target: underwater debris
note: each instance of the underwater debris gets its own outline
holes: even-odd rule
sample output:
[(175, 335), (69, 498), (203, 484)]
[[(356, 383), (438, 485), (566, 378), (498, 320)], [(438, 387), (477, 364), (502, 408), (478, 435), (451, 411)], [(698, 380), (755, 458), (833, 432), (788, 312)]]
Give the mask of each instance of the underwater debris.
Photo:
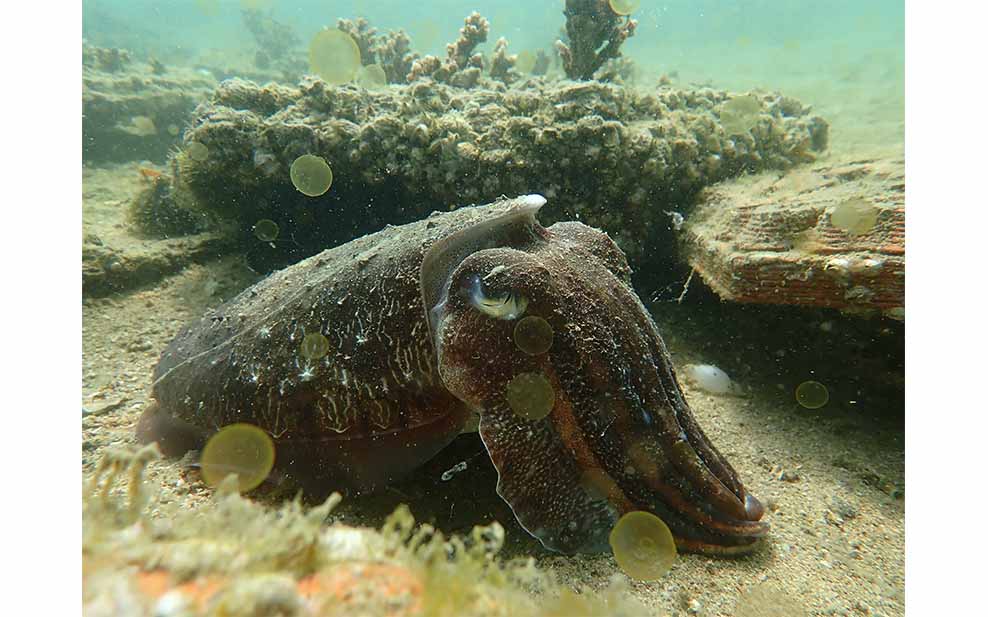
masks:
[(730, 392), (734, 389), (734, 384), (728, 375), (722, 370), (714, 365), (704, 364), (688, 364), (683, 367), (683, 374), (685, 378), (696, 384), (697, 387), (704, 391), (716, 394), (726, 394)]
[(567, 41), (556, 41), (556, 47), (562, 60), (565, 73), (572, 80), (590, 80), (606, 61), (620, 57), (620, 45), (634, 34), (638, 22), (629, 18), (625, 19), (614, 11), (607, 0), (566, 0), (565, 7)]

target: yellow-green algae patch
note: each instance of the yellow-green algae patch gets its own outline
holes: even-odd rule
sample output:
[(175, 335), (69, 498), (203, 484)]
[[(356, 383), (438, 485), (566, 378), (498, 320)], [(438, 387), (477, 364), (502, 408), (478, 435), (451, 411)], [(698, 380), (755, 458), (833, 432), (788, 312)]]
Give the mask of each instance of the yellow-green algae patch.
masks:
[(357, 44), (349, 34), (334, 28), (327, 28), (317, 33), (313, 38), (309, 47), (309, 60), (310, 70), (329, 84), (337, 85), (346, 83), (352, 80), (361, 66), (360, 50)]
[(640, 8), (641, 0), (609, 0), (609, 5), (614, 13), (622, 16), (629, 15)]
[(254, 235), (260, 240), (266, 242), (271, 242), (277, 239), (280, 231), (279, 226), (273, 221), (269, 219), (259, 219), (253, 228)]
[(316, 197), (328, 192), (333, 180), (333, 173), (327, 162), (321, 157), (310, 154), (305, 154), (295, 159), (290, 168), (290, 177), (293, 184), (298, 191), (310, 197)]
[(318, 360), (327, 355), (330, 349), (330, 344), (328, 339), (322, 334), (318, 332), (312, 332), (305, 335), (300, 345), (299, 352), (305, 359), (312, 361)]
[(542, 317), (531, 315), (523, 318), (517, 322), (513, 335), (516, 346), (525, 353), (533, 356), (545, 353), (552, 347), (554, 333), (550, 324)]
[[(305, 507), (299, 498), (273, 506), (241, 496), (232, 477), (218, 487), (211, 500), (193, 508), (144, 485), (143, 469), (159, 456), (155, 445), (144, 449), (111, 451), (83, 492), (83, 612), (87, 614), (101, 608), (127, 606), (132, 614), (158, 614), (161, 607), (190, 606), (189, 614), (224, 615), (298, 614), (291, 607), (318, 607), (319, 615), (420, 615), (429, 617), (478, 616), (557, 617), (579, 615), (638, 616), (648, 611), (630, 595), (627, 584), (615, 579), (606, 589), (574, 589), (561, 583), (552, 570), (538, 569), (531, 557), (500, 558), (505, 532), (498, 523), (475, 527), (466, 537), (447, 537), (429, 525), (417, 525), (407, 506), (399, 506), (379, 530), (328, 522), (341, 497), (336, 492), (318, 507)], [(415, 585), (363, 585), (361, 575), (375, 571), (393, 573)], [(151, 579), (167, 583), (164, 589), (151, 590), (147, 584)], [(135, 503), (121, 498), (121, 487), (126, 495), (140, 496)]]
[(555, 401), (555, 392), (549, 380), (541, 373), (527, 372), (519, 374), (512, 378), (507, 385), (505, 393), (506, 400), (514, 413), (520, 417), (530, 420), (539, 420), (547, 416), (551, 411)]
[(247, 492), (259, 486), (268, 476), (274, 464), (275, 456), (274, 444), (268, 433), (254, 425), (246, 423), (236, 423), (222, 428), (210, 438), (203, 450), (200, 461), (203, 478), (210, 486), (216, 487), (229, 475), (237, 476), (240, 492)]
[(795, 398), (800, 405), (808, 409), (817, 409), (823, 407), (829, 400), (829, 393), (827, 387), (818, 382), (810, 380), (799, 384), (795, 391)]
[(368, 90), (377, 90), (386, 87), (387, 83), (387, 78), (384, 70), (379, 64), (363, 65), (358, 71), (356, 77), (356, 83)]
[(199, 142), (193, 141), (186, 146), (185, 151), (190, 158), (198, 162), (203, 162), (209, 157), (209, 150), (207, 146)]
[(834, 207), (830, 215), (830, 221), (833, 226), (845, 231), (851, 235), (861, 235), (869, 233), (877, 222), (879, 211), (877, 207), (862, 198), (855, 198), (843, 202)]
[(615, 525), (609, 536), (609, 541), (618, 565), (629, 577), (639, 580), (646, 581), (659, 579), (667, 573), (675, 561), (677, 554), (675, 543), (670, 530), (660, 518), (651, 513), (642, 511), (631, 511), (622, 516)]

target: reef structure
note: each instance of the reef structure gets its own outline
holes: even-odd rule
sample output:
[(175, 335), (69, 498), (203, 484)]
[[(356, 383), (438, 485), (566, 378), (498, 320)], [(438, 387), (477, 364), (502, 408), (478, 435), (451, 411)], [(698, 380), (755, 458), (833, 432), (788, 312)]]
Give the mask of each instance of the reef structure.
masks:
[(163, 72), (159, 61), (138, 61), (126, 50), (98, 48), (86, 45), (83, 49), (82, 132), (83, 158), (88, 163), (120, 162), (145, 159), (164, 162), (170, 148), (179, 142), (179, 136), (196, 105), (212, 91), (218, 80), (191, 69), (175, 67)]
[[(245, 239), (258, 219), (271, 219), (294, 241), (256, 247), (254, 267), (270, 270), (381, 228), (422, 218), (434, 211), (493, 200), (502, 195), (542, 192), (554, 205), (548, 220), (575, 219), (606, 230), (624, 250), (635, 268), (668, 260), (673, 242), (667, 212), (683, 210), (702, 188), (737, 175), (769, 169), (784, 170), (813, 159), (828, 146), (828, 123), (795, 99), (775, 93), (751, 93), (744, 98), (757, 104), (745, 126), (726, 126), (719, 118), (734, 94), (709, 88), (684, 90), (668, 87), (644, 90), (597, 82), (554, 82), (532, 77), (508, 87), (496, 81), (489, 87), (459, 88), (429, 79), (373, 91), (350, 85), (330, 86), (317, 78), (304, 78), (297, 87), (226, 80), (196, 110), (184, 144), (203, 143), (211, 154), (200, 161), (180, 151), (172, 160), (173, 195), (186, 194), (214, 217), (236, 224)], [(288, 168), (302, 154), (319, 155), (332, 166), (334, 187), (320, 198), (307, 198), (292, 187)]]

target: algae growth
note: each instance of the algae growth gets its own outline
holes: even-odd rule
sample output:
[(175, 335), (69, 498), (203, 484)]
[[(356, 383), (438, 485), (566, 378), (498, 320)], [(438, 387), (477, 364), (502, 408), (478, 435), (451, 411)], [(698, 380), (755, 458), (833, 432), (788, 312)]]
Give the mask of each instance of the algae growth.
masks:
[[(240, 496), (235, 478), (228, 478), (219, 486), (212, 501), (193, 511), (160, 499), (143, 484), (145, 467), (159, 456), (156, 446), (141, 448), (109, 451), (83, 494), (83, 609), (85, 614), (158, 615), (418, 615), (432, 617), (484, 616), (641, 615), (646, 611), (617, 580), (604, 590), (571, 589), (560, 583), (552, 572), (537, 569), (532, 558), (500, 559), (505, 530), (497, 523), (475, 527), (466, 537), (447, 537), (428, 524), (418, 525), (407, 506), (399, 506), (379, 530), (349, 526), (329, 520), (342, 498), (335, 493), (319, 506), (306, 508), (298, 498), (274, 508)], [(128, 497), (120, 498), (121, 487)]]

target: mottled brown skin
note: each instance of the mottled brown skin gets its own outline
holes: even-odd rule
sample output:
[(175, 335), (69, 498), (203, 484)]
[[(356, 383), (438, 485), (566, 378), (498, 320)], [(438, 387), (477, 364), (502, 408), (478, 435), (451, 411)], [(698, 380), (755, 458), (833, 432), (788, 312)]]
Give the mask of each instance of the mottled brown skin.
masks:
[[(543, 228), (534, 217), (544, 199), (528, 196), (431, 216), (423, 221), (385, 230), (322, 253), (275, 274), (185, 329), (166, 349), (155, 372), (153, 403), (137, 427), (142, 441), (156, 440), (172, 455), (199, 446), (217, 429), (232, 422), (251, 422), (267, 430), (276, 442), (278, 467), (305, 485), (374, 488), (394, 481), (435, 455), (479, 413), (479, 432), (499, 473), (498, 490), (524, 527), (551, 549), (566, 552), (607, 550), (607, 534), (621, 514), (633, 510), (653, 511), (669, 525), (680, 549), (732, 555), (750, 550), (767, 531), (760, 505), (698, 427), (685, 400), (656, 327), (630, 285), (628, 262), (605, 233), (571, 221)], [(544, 317), (555, 331), (552, 349), (534, 357), (517, 350), (512, 337), (515, 319), (487, 315), (470, 300), (478, 276), (490, 298), (510, 293), (528, 300), (524, 314)], [(520, 372), (539, 372), (548, 378), (557, 396), (549, 416), (532, 422), (514, 414), (503, 397), (507, 382)], [(308, 364), (297, 351), (304, 333), (320, 329), (332, 346), (326, 358)]]

